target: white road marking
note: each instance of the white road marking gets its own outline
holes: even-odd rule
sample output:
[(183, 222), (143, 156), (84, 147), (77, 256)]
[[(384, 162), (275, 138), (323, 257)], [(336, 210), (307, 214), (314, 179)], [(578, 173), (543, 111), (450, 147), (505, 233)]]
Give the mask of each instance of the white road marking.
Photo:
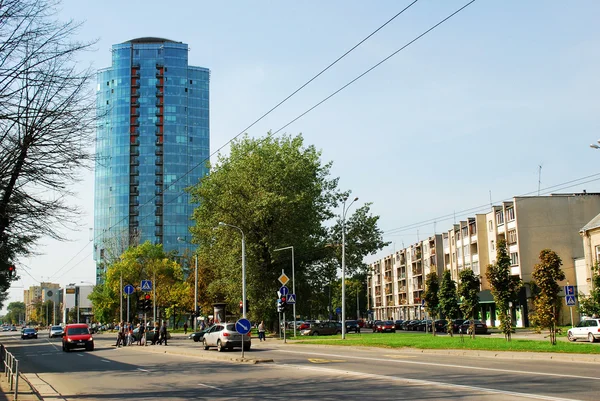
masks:
[(496, 372), (516, 374), (525, 374), (537, 376), (542, 376), (570, 378), (593, 380), (600, 380), (600, 377), (596, 377), (562, 374), (526, 371), (505, 369), (467, 366), (418, 361), (406, 360), (397, 360), (369, 357), (365, 357), (345, 355), (328, 354), (312, 352), (284, 350), (276, 350), (279, 352), (301, 354), (305, 355), (310, 354), (329, 357), (335, 357), (351, 359), (368, 360), (379, 362), (384, 362), (430, 366), (443, 367), (472, 370)]
[(111, 361), (103, 359), (101, 360), (102, 362), (111, 363)]
[(577, 401), (576, 399), (570, 398), (560, 398), (535, 394), (523, 393), (502, 390), (482, 387), (456, 384), (432, 381), (392, 376), (373, 374), (328, 368), (324, 368), (312, 366), (285, 364), (274, 364), (272, 365), (263, 365), (266, 367), (279, 367), (283, 366), (287, 368), (293, 367), (302, 370), (316, 371), (320, 373), (327, 373), (335, 376), (346, 375), (355, 376), (362, 379), (373, 379), (390, 381), (405, 384), (421, 386), (434, 386), (451, 388), (460, 390), (477, 391), (487, 393), (500, 394), (517, 397), (551, 401)]
[(149, 370), (146, 370), (141, 368), (137, 368), (137, 370), (145, 372), (149, 372)]
[(197, 384), (200, 386), (206, 387), (218, 390), (222, 390), (222, 389), (217, 387), (204, 384), (200, 383)]

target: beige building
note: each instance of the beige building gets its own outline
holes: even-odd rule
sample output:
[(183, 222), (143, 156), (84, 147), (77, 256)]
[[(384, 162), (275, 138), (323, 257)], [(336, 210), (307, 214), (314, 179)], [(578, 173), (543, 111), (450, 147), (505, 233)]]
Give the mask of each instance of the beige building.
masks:
[(579, 294), (589, 295), (592, 288), (592, 267), (600, 262), (600, 214), (598, 214), (580, 230), (580, 235), (583, 240), (584, 257), (576, 260), (575, 262), (576, 268), (576, 279), (575, 283), (577, 292)]
[[(529, 285), (534, 267), (539, 261), (539, 252), (549, 247), (562, 258), (566, 280), (559, 284), (576, 283), (583, 288), (581, 281), (590, 282), (592, 264), (600, 259), (600, 194), (582, 193), (578, 194), (556, 194), (548, 196), (515, 197), (511, 200), (495, 206), (487, 213), (468, 218), (455, 224), (447, 231), (411, 246), (370, 265), (371, 273), (368, 281), (369, 299), (374, 319), (385, 319), (389, 317), (396, 319), (420, 318), (424, 315), (419, 307), (424, 289), (424, 278), (434, 263), (440, 276), (442, 272), (439, 267), (450, 270), (456, 282), (461, 270), (470, 269), (480, 276), (482, 282), (480, 296), (481, 317), (488, 325), (497, 326), (495, 306), (486, 277), (487, 266), (496, 262), (497, 242), (502, 239), (506, 240), (512, 274), (520, 276), (525, 285), (511, 311), (517, 326), (528, 326), (529, 300)], [(561, 324), (570, 323), (569, 309), (565, 307), (561, 316)], [(575, 262), (584, 258), (584, 243), (586, 264)], [(586, 272), (581, 275), (577, 270)]]
[(30, 316), (35, 304), (38, 302), (45, 302), (48, 298), (48, 290), (56, 290), (60, 289), (60, 284), (53, 283), (47, 282), (41, 282), (39, 286), (30, 286), (28, 290), (24, 290), (24, 294), (25, 312), (26, 314), (25, 319), (26, 323), (30, 321)]

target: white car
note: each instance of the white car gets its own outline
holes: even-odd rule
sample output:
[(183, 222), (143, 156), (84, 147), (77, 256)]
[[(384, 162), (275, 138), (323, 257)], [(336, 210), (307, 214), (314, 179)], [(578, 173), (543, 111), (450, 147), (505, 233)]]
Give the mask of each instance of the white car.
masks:
[(600, 340), (600, 319), (586, 319), (581, 321), (574, 327), (568, 330), (567, 335), (568, 340), (573, 342), (578, 339), (582, 340), (586, 340), (590, 342), (594, 342), (596, 340)]
[(211, 347), (216, 347), (218, 351), (222, 352), (226, 349), (230, 349), (234, 347), (240, 348), (243, 345), (244, 352), (250, 350), (251, 346), (251, 338), (250, 333), (242, 335), (237, 332), (234, 323), (216, 323), (208, 329), (203, 338), (203, 346), (206, 351)]
[(49, 338), (60, 337), (62, 337), (64, 333), (62, 326), (58, 325), (56, 326), (52, 326), (49, 331)]

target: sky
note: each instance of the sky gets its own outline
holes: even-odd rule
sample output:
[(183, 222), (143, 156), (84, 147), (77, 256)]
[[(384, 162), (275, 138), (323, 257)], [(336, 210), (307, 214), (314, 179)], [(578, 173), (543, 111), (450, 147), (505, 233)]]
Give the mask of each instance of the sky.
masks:
[[(390, 246), (366, 259), (367, 263), (451, 227), (452, 221), (483, 211), (490, 205), (520, 194), (537, 194), (541, 165), (541, 193), (558, 192), (600, 192), (600, 152), (588, 146), (600, 138), (600, 33), (598, 1), (508, 0), (499, 2), (477, 1), (282, 131), (291, 135), (302, 134), (306, 143), (322, 150), (322, 162), (333, 162), (332, 176), (339, 177), (339, 187), (359, 197), (356, 207), (368, 201)], [(81, 54), (80, 61), (97, 69), (111, 66), (111, 45), (139, 37), (154, 36), (189, 43), (189, 64), (211, 69), (210, 105), (212, 161), (219, 151), (227, 155), (227, 142), (283, 99), (413, 1), (406, 0), (254, 1), (205, 2), (180, 0), (167, 7), (165, 1), (92, 1), (64, 0), (57, 18), (84, 21), (77, 38), (84, 40), (99, 39), (94, 51)], [(276, 131), (468, 2), (464, 0), (420, 0), (303, 90), (246, 132), (253, 137), (263, 137), (269, 130)], [(20, 281), (14, 283), (7, 302), (23, 300), (23, 289), (45, 280), (63, 284), (95, 281), (95, 266), (92, 255), (94, 171), (82, 171), (82, 182), (73, 187), (79, 195), (71, 201), (83, 210), (78, 230), (66, 233), (69, 241), (59, 242), (44, 238), (35, 250), (37, 255), (17, 262)]]

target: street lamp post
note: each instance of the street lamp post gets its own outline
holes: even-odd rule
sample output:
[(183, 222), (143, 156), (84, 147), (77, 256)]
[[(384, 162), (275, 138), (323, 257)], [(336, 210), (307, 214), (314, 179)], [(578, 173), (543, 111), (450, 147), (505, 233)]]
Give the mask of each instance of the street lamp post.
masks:
[[(197, 324), (198, 316), (195, 315), (198, 309), (198, 256), (196, 252), (195, 257), (195, 274), (194, 297), (194, 320), (193, 324), (194, 332), (198, 331), (197, 330)], [(182, 242), (188, 242), (184, 239), (186, 238), (179, 237), (178, 236), (177, 241)]]
[[(287, 247), (280, 248), (273, 250), (276, 251), (280, 251), (284, 250), (291, 249), (292, 259), (291, 263), (292, 269), (292, 294), (296, 294), (295, 290), (295, 286), (294, 257), (294, 248), (293, 246), (289, 246)], [(296, 305), (295, 301), (293, 305), (294, 325), (294, 337), (296, 337)]]
[(342, 225), (342, 339), (346, 339), (346, 335), (345, 316), (346, 316), (345, 309), (345, 222), (346, 214), (351, 205), (359, 199), (356, 196), (353, 201), (346, 207), (347, 196), (343, 202)]
[(246, 312), (247, 314), (246, 305), (246, 268), (245, 245), (245, 237), (244, 233), (242, 229), (236, 226), (222, 222), (219, 222), (218, 225), (221, 226), (227, 226), (239, 230), (242, 236), (242, 304), (243, 318), (246, 318)]

